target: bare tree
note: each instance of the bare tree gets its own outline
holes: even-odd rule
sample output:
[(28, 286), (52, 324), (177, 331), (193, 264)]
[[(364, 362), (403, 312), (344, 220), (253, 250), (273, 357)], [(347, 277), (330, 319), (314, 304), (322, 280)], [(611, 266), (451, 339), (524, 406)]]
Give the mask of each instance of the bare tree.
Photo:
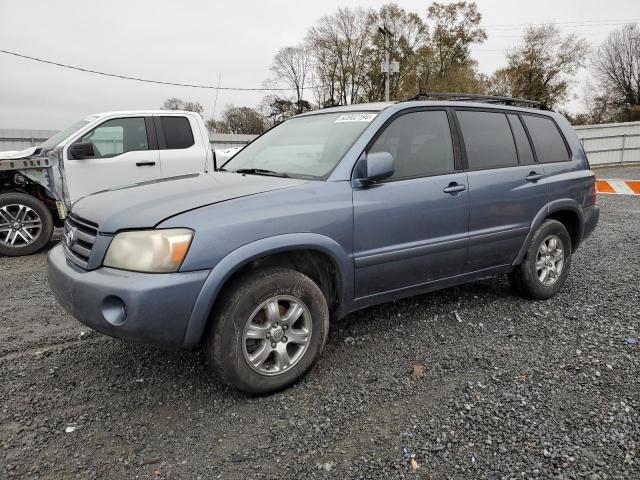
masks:
[(628, 24), (618, 30), (613, 31), (597, 50), (593, 58), (593, 64), (599, 85), (602, 90), (600, 96), (608, 98), (618, 112), (618, 119), (624, 121), (640, 119), (640, 29), (637, 24)]
[(357, 102), (360, 98), (364, 78), (366, 74), (365, 61), (365, 51), (369, 37), (367, 26), (367, 21), (370, 11), (360, 8), (339, 8), (335, 14), (323, 16), (314, 27), (309, 28), (307, 39), (307, 45), (316, 65), (315, 76), (319, 81), (325, 98), (324, 105), (328, 102), (346, 104)]
[(610, 120), (614, 112), (614, 110), (611, 99), (606, 93), (599, 91), (591, 81), (588, 80), (583, 91), (583, 99), (586, 112), (575, 116), (580, 119), (584, 119), (584, 124), (598, 124), (605, 123)]
[(296, 99), (295, 104), (300, 106), (304, 96), (305, 83), (310, 75), (311, 64), (308, 52), (304, 45), (300, 45), (295, 47), (286, 47), (279, 50), (275, 56), (270, 69), (277, 79), (283, 82), (295, 90), (296, 94)]
[(202, 115), (204, 110), (202, 106), (199, 102), (186, 102), (179, 98), (175, 97), (171, 97), (165, 101), (162, 107), (163, 110), (183, 110), (195, 112)]
[(484, 88), (483, 80), (477, 71), (477, 63), (471, 56), (470, 51), (471, 45), (483, 43), (486, 38), (486, 33), (480, 25), (482, 17), (478, 10), (475, 2), (459, 1), (448, 4), (442, 4), (435, 2), (428, 8), (426, 25), (430, 32), (429, 40), (417, 50), (416, 68), (415, 72), (418, 91), (450, 91), (479, 92)]
[(506, 68), (502, 68), (497, 70), (496, 70), (489, 80), (487, 91), (490, 95), (507, 96), (514, 96), (512, 92), (512, 81), (509, 70)]
[(379, 31), (378, 26), (384, 26), (391, 34), (389, 41), (389, 51), (391, 60), (399, 63), (399, 72), (390, 76), (390, 96), (397, 99), (404, 98), (416, 93), (415, 77), (416, 49), (425, 43), (427, 39), (425, 24), (416, 13), (406, 11), (393, 2), (382, 6), (379, 11), (371, 13), (368, 19), (368, 27), (371, 37), (366, 51), (367, 59), (367, 73), (363, 90), (363, 97), (369, 101), (377, 101), (384, 98), (384, 75), (380, 69), (385, 57), (385, 41), (384, 34)]
[(539, 101), (549, 106), (553, 106), (563, 102), (568, 98), (570, 85), (577, 70), (584, 65), (590, 48), (587, 42), (579, 38), (574, 34), (563, 35), (554, 24), (527, 28), (520, 44), (507, 53), (507, 67), (498, 71), (499, 79), (494, 78), (493, 84), (508, 85), (511, 95)]
[(236, 107), (232, 105), (227, 105), (222, 115), (222, 120), (209, 119), (206, 124), (209, 131), (219, 133), (248, 134), (252, 134), (257, 135), (263, 133), (266, 127), (265, 120), (261, 114), (253, 108), (247, 107)]
[(428, 21), (433, 24), (431, 38), (431, 42), (436, 55), (438, 68), (437, 72), (440, 78), (444, 77), (450, 68), (466, 65), (471, 61), (470, 48), (472, 44), (481, 43), (485, 41), (487, 37), (485, 31), (480, 25), (482, 17), (478, 10), (475, 2), (460, 1), (448, 4), (433, 3), (428, 9)]

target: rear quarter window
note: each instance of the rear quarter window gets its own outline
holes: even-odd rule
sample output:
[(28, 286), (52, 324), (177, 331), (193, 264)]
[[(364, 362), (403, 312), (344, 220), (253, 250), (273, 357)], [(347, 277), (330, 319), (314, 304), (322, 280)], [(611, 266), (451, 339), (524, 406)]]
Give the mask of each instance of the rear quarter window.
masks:
[(183, 149), (191, 147), (194, 143), (194, 139), (189, 120), (185, 117), (171, 116), (161, 116), (161, 121), (164, 133), (166, 145), (166, 149)]
[(522, 117), (531, 137), (536, 154), (538, 162), (543, 163), (559, 162), (568, 161), (570, 157), (565, 143), (557, 126), (550, 118), (528, 115), (523, 115)]
[(460, 110), (456, 112), (462, 133), (469, 169), (476, 170), (517, 165), (517, 155), (513, 137), (506, 115), (502, 113), (494, 112)]
[(533, 164), (535, 161), (529, 140), (522, 124), (518, 116), (510, 113), (508, 116), (516, 143), (519, 161), (520, 164)]

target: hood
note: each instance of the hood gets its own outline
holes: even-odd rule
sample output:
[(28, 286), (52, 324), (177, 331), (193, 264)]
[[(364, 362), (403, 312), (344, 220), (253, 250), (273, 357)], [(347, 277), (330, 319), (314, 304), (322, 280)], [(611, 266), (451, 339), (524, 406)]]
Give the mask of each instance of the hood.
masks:
[(0, 152), (0, 160), (15, 160), (20, 159), (27, 158), (33, 155), (39, 147), (31, 147), (21, 151), (8, 151)]
[(307, 183), (303, 180), (253, 175), (244, 175), (227, 172), (187, 175), (138, 184), (96, 193), (80, 199), (71, 208), (72, 213), (84, 219), (97, 223), (101, 232), (112, 233), (122, 229), (152, 228), (164, 220), (180, 213), (213, 204), (242, 197), (290, 187)]

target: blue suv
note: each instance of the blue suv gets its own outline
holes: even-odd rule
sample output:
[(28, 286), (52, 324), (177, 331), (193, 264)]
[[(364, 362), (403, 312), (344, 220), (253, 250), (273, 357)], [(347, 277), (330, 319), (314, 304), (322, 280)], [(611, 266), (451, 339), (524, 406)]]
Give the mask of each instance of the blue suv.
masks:
[(56, 298), (78, 321), (111, 336), (174, 348), (204, 348), (210, 369), (227, 383), (250, 393), (266, 393), (285, 387), (300, 377), (321, 356), (331, 321), (363, 307), (506, 273), (515, 290), (529, 299), (546, 299), (556, 294), (568, 277), (572, 254), (595, 227), (599, 218), (594, 179), (582, 146), (565, 118), (533, 102), (520, 99), (454, 94), (431, 100), (432, 95), (405, 102), (352, 105), (315, 111), (289, 119), (259, 137), (214, 172), (170, 178), (94, 194), (75, 202), (66, 220), (64, 242), (49, 252), (48, 279)]

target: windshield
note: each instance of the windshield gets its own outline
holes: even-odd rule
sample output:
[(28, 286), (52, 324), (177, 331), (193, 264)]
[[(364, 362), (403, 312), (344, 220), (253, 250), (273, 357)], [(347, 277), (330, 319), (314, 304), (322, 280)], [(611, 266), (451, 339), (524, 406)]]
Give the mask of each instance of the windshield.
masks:
[(46, 141), (40, 146), (43, 150), (46, 149), (51, 149), (57, 146), (60, 142), (85, 125), (90, 122), (87, 120), (82, 120), (69, 127), (57, 133)]
[(233, 171), (240, 170), (247, 173), (274, 172), (291, 176), (322, 178), (332, 171), (350, 147), (377, 114), (368, 112), (356, 112), (352, 113), (336, 113), (318, 114), (293, 118), (270, 130), (240, 151), (223, 166), (220, 170)]

